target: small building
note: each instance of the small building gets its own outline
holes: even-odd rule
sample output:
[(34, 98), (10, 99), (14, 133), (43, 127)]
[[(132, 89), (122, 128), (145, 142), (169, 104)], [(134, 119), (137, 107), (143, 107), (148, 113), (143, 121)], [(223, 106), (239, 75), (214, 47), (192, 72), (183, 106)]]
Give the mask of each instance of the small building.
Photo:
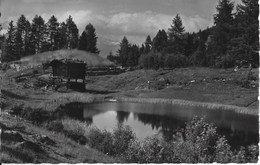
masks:
[(84, 91), (85, 89), (85, 81), (86, 67), (86, 63), (85, 63), (81, 61), (69, 60), (65, 59), (59, 60), (55, 59), (48, 63), (47, 66), (51, 66), (52, 68), (52, 72), (54, 83), (55, 86), (55, 80), (58, 79), (62, 81), (63, 81), (64, 78), (66, 81), (67, 90), (68, 89), (73, 89), (81, 91)]

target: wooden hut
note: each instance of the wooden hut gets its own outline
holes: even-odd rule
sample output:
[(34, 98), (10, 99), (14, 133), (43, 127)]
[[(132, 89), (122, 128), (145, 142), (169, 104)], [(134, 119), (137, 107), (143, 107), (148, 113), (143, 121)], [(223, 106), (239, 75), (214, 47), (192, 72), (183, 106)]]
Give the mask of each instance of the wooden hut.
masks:
[[(81, 61), (63, 60), (58, 60), (54, 59), (56, 60), (51, 61), (48, 65), (52, 67), (52, 71), (54, 82), (55, 84), (55, 80), (59, 79), (61, 81), (65, 79), (67, 84), (67, 89), (73, 89), (82, 91), (85, 90), (85, 79), (86, 67), (86, 63), (85, 63)], [(82, 81), (77, 81), (80, 80)]]

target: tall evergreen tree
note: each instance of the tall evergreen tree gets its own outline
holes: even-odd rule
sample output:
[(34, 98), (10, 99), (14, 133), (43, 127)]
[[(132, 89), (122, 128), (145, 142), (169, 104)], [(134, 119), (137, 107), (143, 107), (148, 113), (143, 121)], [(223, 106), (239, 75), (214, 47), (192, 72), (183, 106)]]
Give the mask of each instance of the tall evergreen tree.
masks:
[(168, 43), (168, 38), (167, 34), (163, 28), (161, 31), (160, 29), (154, 38), (153, 41), (153, 51), (157, 52), (161, 52), (167, 47)]
[(214, 23), (215, 25), (213, 31), (212, 40), (213, 41), (208, 44), (207, 54), (210, 55), (210, 65), (214, 65), (217, 67), (224, 67), (225, 64), (228, 47), (233, 36), (233, 25), (234, 21), (233, 14), (234, 3), (229, 0), (220, 0), (219, 3), (216, 8), (217, 12), (218, 13), (214, 15)]
[(174, 40), (182, 38), (183, 35), (185, 31), (185, 29), (182, 22), (181, 17), (177, 14), (175, 18), (173, 19), (171, 27), (168, 29), (168, 33), (169, 39), (170, 41), (174, 41)]
[(15, 41), (16, 49), (15, 47), (16, 54), (20, 56), (21, 57), (25, 57), (23, 56), (29, 55), (29, 46), (30, 48), (29, 42), (30, 42), (29, 38), (30, 34), (30, 30), (31, 26), (29, 21), (26, 19), (24, 15), (21, 15), (17, 22), (16, 28)]
[(184, 54), (185, 56), (189, 56), (193, 53), (196, 48), (195, 41), (195, 34), (186, 33), (184, 39), (184, 46), (183, 44), (184, 50)]
[(49, 20), (46, 25), (47, 38), (49, 50), (57, 50), (59, 45), (58, 46), (59, 42), (59, 37), (58, 32), (59, 24), (56, 17), (53, 14)]
[(214, 15), (214, 24), (217, 26), (221, 26), (227, 24), (231, 24), (233, 21), (233, 16), (232, 12), (234, 8), (234, 2), (232, 2), (229, 0), (220, 0), (218, 6), (216, 8), (217, 12), (218, 13)]
[(15, 40), (16, 30), (13, 24), (13, 22), (12, 20), (9, 24), (8, 32), (7, 33), (8, 35), (6, 43), (6, 51), (3, 56), (2, 58), (2, 62), (9, 62), (14, 60), (18, 60), (20, 58), (15, 52)]
[(237, 8), (237, 13), (235, 17), (235, 23), (233, 27), (234, 35), (234, 36), (231, 40), (228, 50), (228, 54), (229, 54), (233, 61), (240, 61), (245, 60), (249, 62), (255, 66), (255, 67), (259, 66), (259, 53), (258, 55), (259, 47), (259, 38), (258, 34), (259, 24), (258, 18), (259, 12), (259, 6), (257, 0), (242, 0), (242, 4), (238, 5)]
[(100, 52), (97, 48), (97, 38), (94, 26), (90, 23), (85, 27), (85, 30), (83, 31), (81, 37), (80, 35), (79, 46), (79, 50), (83, 50), (93, 53), (98, 54)]
[(134, 45), (130, 45), (129, 48), (129, 50), (127, 56), (127, 60), (126, 65), (129, 66), (133, 67), (134, 66), (138, 65), (138, 60), (140, 56), (140, 53), (139, 48), (135, 43)]
[(140, 48), (140, 54), (145, 54), (145, 47), (143, 43)]
[(177, 14), (175, 18), (173, 19), (171, 27), (168, 30), (169, 42), (170, 42), (167, 53), (180, 53), (184, 54), (184, 35), (185, 29), (182, 22), (181, 17)]
[(66, 34), (67, 40), (66, 38), (67, 44), (67, 49), (74, 49), (78, 47), (78, 29), (76, 25), (71, 16), (69, 16), (69, 17), (66, 21)]
[(40, 16), (36, 15), (32, 21), (32, 25), (31, 37), (30, 35), (31, 39), (30, 39), (32, 46), (32, 53), (35, 54), (41, 53), (41, 52), (45, 50), (43, 49), (46, 43), (46, 28), (44, 19)]
[(130, 45), (128, 40), (126, 36), (124, 36), (120, 44), (120, 49), (119, 47), (118, 53), (121, 65), (124, 67), (127, 65), (128, 55)]
[(150, 35), (148, 35), (146, 39), (144, 45), (145, 43), (145, 48), (144, 53), (147, 53), (145, 54), (149, 53), (152, 49), (152, 41)]
[(60, 23), (60, 24), (58, 28), (58, 49), (66, 49), (67, 47), (67, 39), (68, 39), (66, 35), (67, 34), (66, 30), (67, 32), (67, 26), (65, 22), (64, 22)]

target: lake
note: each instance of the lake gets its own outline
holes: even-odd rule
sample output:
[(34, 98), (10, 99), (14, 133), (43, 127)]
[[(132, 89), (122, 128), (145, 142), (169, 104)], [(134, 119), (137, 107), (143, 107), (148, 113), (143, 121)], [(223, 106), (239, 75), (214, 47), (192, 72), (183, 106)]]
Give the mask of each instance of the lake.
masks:
[(217, 128), (218, 134), (225, 135), (230, 145), (235, 148), (242, 146), (253, 144), (258, 144), (259, 139), (258, 126), (258, 116), (240, 114), (233, 111), (225, 110), (210, 110), (196, 107), (186, 106), (179, 106), (171, 104), (156, 104), (140, 103), (118, 102), (104, 102), (100, 103), (94, 103), (88, 104), (74, 103), (68, 104), (64, 107), (66, 115), (72, 118), (89, 122), (89, 123), (94, 125), (101, 129), (113, 130), (119, 122), (120, 123), (131, 126), (138, 139), (142, 140), (147, 137), (156, 134), (165, 138), (169, 138), (177, 131), (185, 128), (185, 123), (191, 121), (194, 116), (204, 117), (206, 122), (214, 124)]

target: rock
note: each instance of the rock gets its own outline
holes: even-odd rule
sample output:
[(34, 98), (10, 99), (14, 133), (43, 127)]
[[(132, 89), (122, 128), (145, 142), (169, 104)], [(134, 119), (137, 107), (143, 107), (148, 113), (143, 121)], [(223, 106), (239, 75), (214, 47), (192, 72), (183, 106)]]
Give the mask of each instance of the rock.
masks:
[(43, 151), (41, 147), (37, 144), (33, 142), (29, 141), (23, 141), (25, 142), (21, 142), (17, 144), (16, 143), (16, 148), (19, 149), (24, 149), (24, 148), (32, 150), (35, 152), (42, 152)]
[(8, 130), (3, 130), (2, 137), (1, 135), (2, 140), (17, 142), (21, 142), (24, 141), (24, 140), (21, 134), (16, 131)]
[[(5, 124), (1, 123), (0, 122), (0, 126), (1, 130), (6, 130), (8, 128)], [(3, 114), (2, 111), (1, 113)]]
[(47, 136), (45, 135), (34, 135), (34, 138), (39, 142), (44, 143), (50, 145), (52, 145), (56, 143)]
[(159, 82), (165, 82), (165, 80), (162, 76), (159, 80)]

